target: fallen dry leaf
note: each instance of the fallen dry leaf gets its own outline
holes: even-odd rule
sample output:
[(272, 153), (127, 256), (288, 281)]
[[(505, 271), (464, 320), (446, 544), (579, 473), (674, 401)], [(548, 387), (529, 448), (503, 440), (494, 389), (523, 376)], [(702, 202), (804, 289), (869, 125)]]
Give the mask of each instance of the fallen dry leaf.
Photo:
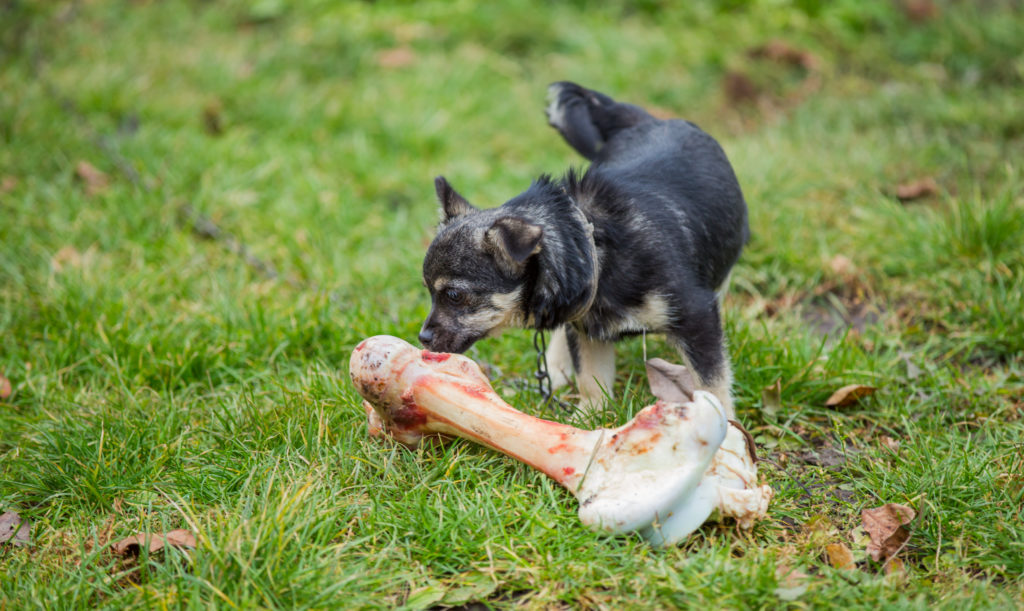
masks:
[(8, 511), (0, 515), (0, 543), (9, 543), (16, 546), (23, 546), (29, 544), (29, 535), (31, 526), (29, 521), (22, 519), (20, 515), (13, 511)]
[(855, 562), (853, 554), (849, 547), (843, 543), (834, 543), (826, 545), (825, 550), (828, 557), (829, 564), (834, 568), (839, 569), (849, 569), (855, 567)]
[(14, 189), (18, 184), (18, 180), (13, 176), (4, 176), (0, 181), (0, 195), (6, 194)]
[(903, 560), (897, 557), (893, 557), (885, 564), (885, 574), (888, 576), (896, 575), (901, 576), (905, 574), (905, 566)]
[(224, 130), (223, 123), (223, 107), (220, 100), (214, 100), (205, 105), (202, 112), (202, 120), (205, 131), (209, 134), (214, 136), (218, 136), (222, 134)]
[(809, 575), (799, 570), (791, 568), (784, 562), (777, 566), (776, 571), (776, 575), (778, 582), (778, 586), (774, 592), (779, 599), (787, 602), (796, 600), (800, 596), (806, 592), (809, 586), (808, 580)]
[(120, 555), (133, 554), (138, 554), (144, 545), (150, 554), (161, 550), (166, 546), (191, 549), (196, 547), (196, 538), (189, 530), (177, 529), (161, 534), (137, 533), (111, 545), (113, 551)]
[(67, 264), (70, 267), (78, 268), (82, 266), (83, 259), (82, 255), (77, 249), (69, 245), (63, 247), (54, 254), (51, 258), (51, 268), (56, 272), (61, 272)]
[(886, 435), (881, 435), (880, 440), (881, 444), (890, 451), (895, 454), (897, 454), (900, 447), (900, 441)]
[(773, 40), (763, 45), (751, 49), (747, 52), (750, 57), (767, 59), (778, 63), (801, 67), (809, 71), (817, 68), (818, 60), (814, 55), (805, 50), (799, 49), (781, 40)]
[(762, 412), (768, 415), (774, 415), (778, 413), (782, 406), (781, 395), (781, 379), (777, 379), (775, 383), (762, 389)]
[(379, 51), (376, 56), (376, 63), (383, 68), (398, 68), (408, 66), (415, 62), (417, 56), (407, 45)]
[(92, 196), (105, 191), (109, 184), (109, 179), (107, 175), (86, 161), (79, 161), (76, 166), (75, 172), (79, 179), (84, 182), (86, 194)]
[(913, 509), (904, 505), (889, 503), (877, 508), (862, 510), (862, 520), (863, 528), (870, 537), (870, 541), (867, 546), (867, 550), (872, 559), (879, 562), (885, 561), (895, 556), (909, 540), (910, 533), (904, 526), (912, 521), (916, 515)]
[(844, 276), (850, 275), (854, 270), (854, 265), (851, 259), (843, 255), (839, 254), (834, 256), (829, 262), (829, 266), (832, 272), (837, 275)]
[(835, 391), (825, 402), (825, 406), (833, 408), (840, 407), (845, 407), (856, 403), (863, 397), (873, 394), (877, 389), (871, 386), (856, 384), (851, 384), (843, 387)]
[(724, 76), (722, 86), (726, 97), (729, 103), (734, 106), (742, 104), (751, 103), (757, 100), (761, 93), (759, 89), (749, 76), (739, 71), (730, 71)]
[(902, 4), (905, 15), (913, 22), (920, 24), (931, 20), (937, 17), (939, 13), (939, 9), (933, 0), (903, 0)]
[(0, 400), (5, 400), (11, 396), (12, 392), (12, 385), (10, 381), (4, 375), (0, 374)]
[(901, 184), (896, 187), (895, 194), (897, 198), (902, 202), (907, 202), (937, 195), (940, 191), (939, 187), (934, 178), (927, 177), (910, 182)]

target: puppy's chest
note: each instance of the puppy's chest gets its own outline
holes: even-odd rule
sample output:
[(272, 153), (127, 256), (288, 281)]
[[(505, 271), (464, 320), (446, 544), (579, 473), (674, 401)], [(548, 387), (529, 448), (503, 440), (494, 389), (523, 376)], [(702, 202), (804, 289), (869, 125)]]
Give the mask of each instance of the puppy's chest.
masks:
[(638, 305), (626, 305), (615, 299), (599, 295), (592, 308), (574, 324), (579, 332), (595, 340), (614, 341), (626, 336), (636, 335), (645, 332), (660, 332), (670, 326), (673, 316), (670, 302), (665, 296), (653, 292), (644, 296)]

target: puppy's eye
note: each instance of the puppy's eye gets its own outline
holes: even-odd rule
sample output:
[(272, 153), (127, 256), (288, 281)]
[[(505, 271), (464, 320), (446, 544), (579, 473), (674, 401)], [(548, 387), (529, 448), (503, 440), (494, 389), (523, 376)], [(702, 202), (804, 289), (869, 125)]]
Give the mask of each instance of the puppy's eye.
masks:
[(462, 291), (453, 288), (449, 288), (444, 291), (445, 298), (451, 305), (460, 305), (466, 300), (466, 294)]

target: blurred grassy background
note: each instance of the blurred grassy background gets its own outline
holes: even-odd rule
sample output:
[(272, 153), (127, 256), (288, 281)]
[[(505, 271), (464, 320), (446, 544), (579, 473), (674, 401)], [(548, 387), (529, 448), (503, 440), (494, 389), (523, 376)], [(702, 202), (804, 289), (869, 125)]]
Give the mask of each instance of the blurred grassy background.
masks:
[[(0, 510), (13, 508), (35, 521), (32, 549), (0, 548), (0, 607), (184, 604), (307, 607), (457, 604), (478, 599), (494, 606), (775, 606), (798, 591), (796, 605), (1018, 605), (1022, 589), (1022, 351), (1024, 347), (1024, 185), (1020, 162), (1024, 149), (1024, 15), (1018, 2), (839, 1), (788, 0), (672, 2), (191, 2), (2, 0), (0, 4), (0, 371), (14, 391), (0, 402)], [(365, 440), (360, 407), (343, 373), (352, 347), (365, 336), (386, 332), (413, 340), (429, 305), (418, 272), (437, 217), (431, 179), (441, 173), (477, 205), (499, 205), (539, 174), (583, 165), (542, 118), (545, 87), (564, 78), (699, 124), (723, 142), (750, 203), (753, 238), (738, 267), (726, 308), (741, 416), (779, 467), (762, 467), (779, 494), (771, 519), (749, 535), (710, 525), (681, 549), (654, 552), (636, 539), (605, 539), (578, 526), (572, 499), (532, 472), (468, 444), (413, 454)], [(858, 571), (836, 571), (821, 555), (826, 541), (851, 545), (861, 509), (892, 501), (910, 504), (920, 512), (902, 571), (893, 575), (863, 558)], [(185, 526), (204, 533), (190, 569), (172, 562), (124, 563), (105, 544), (137, 530)], [(515, 405), (535, 411), (536, 396), (514, 384), (530, 377), (534, 358), (528, 332), (482, 343), (472, 351)], [(620, 351), (621, 406), (601, 421), (621, 422), (645, 403), (639, 341)], [(187, 203), (277, 271), (272, 278), (218, 240), (204, 239), (181, 212)], [(868, 403), (840, 412), (820, 407), (831, 390), (855, 381), (881, 388)], [(915, 183), (920, 195), (902, 203), (896, 192)], [(779, 381), (781, 400), (762, 395)], [(779, 567), (800, 570), (793, 584)]]

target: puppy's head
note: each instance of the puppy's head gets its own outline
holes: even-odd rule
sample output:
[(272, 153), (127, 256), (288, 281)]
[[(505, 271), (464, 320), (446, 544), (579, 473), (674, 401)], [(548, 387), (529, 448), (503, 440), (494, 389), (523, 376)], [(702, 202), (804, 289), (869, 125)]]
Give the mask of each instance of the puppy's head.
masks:
[(539, 251), (543, 234), (542, 227), (520, 217), (504, 214), (502, 209), (480, 210), (474, 207), (453, 189), (443, 177), (437, 177), (435, 185), (442, 210), (442, 220), (437, 235), (428, 249), (423, 265), (423, 279), (432, 299), (432, 307), (419, 335), (420, 342), (431, 351), (462, 353), (480, 338), (498, 334), (506, 327), (526, 325), (526, 313), (524, 301), (528, 279), (528, 260)]

